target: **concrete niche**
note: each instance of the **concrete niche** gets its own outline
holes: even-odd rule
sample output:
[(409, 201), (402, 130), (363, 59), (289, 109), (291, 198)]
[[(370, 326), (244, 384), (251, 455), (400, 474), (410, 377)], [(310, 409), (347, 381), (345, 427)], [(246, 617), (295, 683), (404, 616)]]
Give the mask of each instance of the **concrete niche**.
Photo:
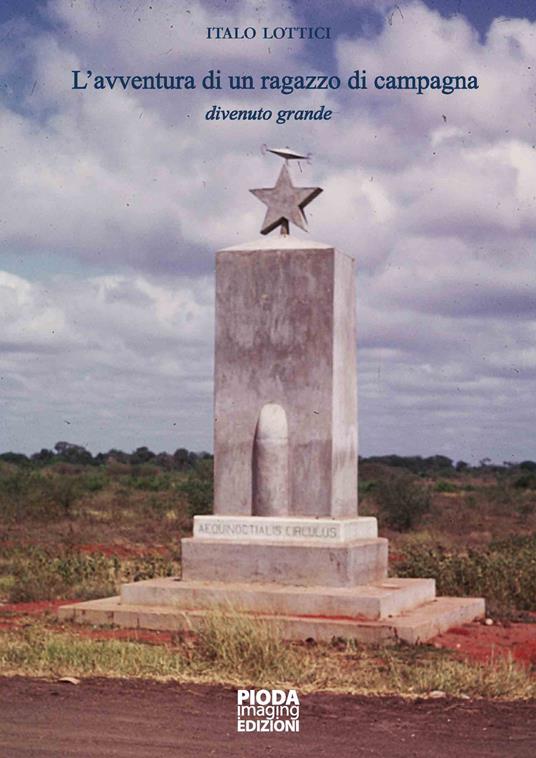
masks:
[(289, 516), (289, 448), (287, 416), (284, 409), (277, 403), (267, 403), (262, 407), (256, 427), (252, 458), (253, 504), (253, 516)]

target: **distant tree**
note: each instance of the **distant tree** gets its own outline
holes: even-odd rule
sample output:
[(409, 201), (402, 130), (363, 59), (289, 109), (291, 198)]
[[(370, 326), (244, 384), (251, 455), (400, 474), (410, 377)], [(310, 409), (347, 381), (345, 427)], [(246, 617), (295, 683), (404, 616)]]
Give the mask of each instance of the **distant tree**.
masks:
[(152, 461), (156, 457), (154, 453), (145, 446), (137, 448), (130, 456), (130, 462), (133, 464), (139, 464), (146, 463)]
[(461, 460), (456, 463), (456, 470), (459, 472), (467, 471), (468, 467), (469, 469), (469, 464), (462, 460)]
[(107, 453), (103, 454), (106, 461), (114, 461), (119, 463), (128, 464), (130, 461), (130, 455), (123, 451), (116, 449), (110, 449)]
[(160, 452), (154, 457), (153, 462), (158, 466), (168, 471), (173, 469), (174, 465), (174, 457), (166, 452)]
[(524, 461), (519, 464), (519, 468), (525, 471), (534, 472), (536, 472), (536, 462), (535, 462), (531, 460), (528, 460)]
[(202, 458), (202, 454), (198, 454), (183, 448), (178, 448), (173, 455), (174, 465), (175, 468), (181, 471), (188, 470), (196, 466), (197, 462)]
[(25, 465), (29, 464), (30, 460), (25, 454), (11, 452), (7, 452), (0, 455), (0, 460), (9, 463), (17, 465)]
[(49, 449), (43, 448), (38, 452), (34, 453), (31, 457), (32, 461), (39, 463), (44, 463), (42, 464), (48, 463), (54, 460), (55, 456), (54, 452)]
[(64, 441), (60, 441), (53, 447), (56, 451), (58, 459), (67, 463), (83, 465), (93, 464), (93, 458), (90, 452), (82, 446)]
[(419, 456), (400, 456), (394, 455), (374, 456), (361, 460), (364, 462), (378, 464), (395, 468), (404, 469), (422, 477), (432, 475), (438, 472), (445, 474), (452, 470), (453, 466), (453, 462), (450, 458), (441, 455), (437, 455), (426, 458)]
[(435, 470), (443, 470), (452, 469), (453, 461), (446, 456), (440, 455), (435, 455), (424, 459), (425, 468)]
[(190, 454), (188, 450), (184, 448), (179, 448), (174, 452), (173, 457), (175, 467), (179, 470), (185, 470), (190, 466), (189, 457)]

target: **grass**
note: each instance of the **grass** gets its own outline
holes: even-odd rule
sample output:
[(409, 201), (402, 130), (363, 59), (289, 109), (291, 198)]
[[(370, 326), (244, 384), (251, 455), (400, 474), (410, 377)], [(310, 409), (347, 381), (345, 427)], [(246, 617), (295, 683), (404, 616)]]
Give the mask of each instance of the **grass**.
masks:
[(270, 680), (272, 684), (283, 681), (289, 676), (295, 679), (305, 680), (307, 676), (310, 662), (309, 657), (301, 655), (297, 648), (283, 644), (270, 627), (261, 621), (241, 615), (230, 615), (221, 611), (215, 611), (208, 615), (197, 636), (195, 651), (198, 660), (206, 662), (223, 676), (245, 678), (251, 681)]
[(260, 620), (223, 616), (216, 613), (208, 621), (197, 637), (177, 640), (174, 645), (156, 645), (115, 640), (102, 640), (80, 637), (74, 633), (53, 631), (38, 623), (31, 624), (18, 633), (0, 632), (0, 675), (28, 675), (57, 678), (63, 676), (87, 677), (91, 676), (120, 677), (212, 683), (240, 686), (299, 688), (303, 692), (319, 690), (374, 695), (424, 696), (434, 690), (441, 690), (450, 696), (461, 696), (510, 699), (536, 698), (536, 681), (527, 670), (507, 659), (500, 659), (486, 665), (455, 660), (449, 652), (425, 646), (414, 648), (405, 646), (377, 648), (364, 647), (339, 640), (331, 645), (323, 644), (312, 646), (284, 643)]

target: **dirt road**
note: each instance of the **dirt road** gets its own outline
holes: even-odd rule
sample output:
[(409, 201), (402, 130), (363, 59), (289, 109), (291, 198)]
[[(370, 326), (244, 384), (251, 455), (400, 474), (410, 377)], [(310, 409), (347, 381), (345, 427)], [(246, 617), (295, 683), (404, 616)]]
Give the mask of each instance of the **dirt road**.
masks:
[(236, 693), (229, 689), (119, 680), (86, 680), (78, 685), (62, 684), (22, 678), (0, 679), (0, 758), (98, 758), (182, 758), (211, 756), (241, 758), (273, 757), (358, 758), (373, 756), (385, 758), (437, 758), (442, 756), (532, 758), (536, 753), (536, 703), (507, 703), (483, 701), (425, 700), (410, 702), (395, 698), (372, 698), (317, 694), (302, 697), (300, 734), (237, 734), (235, 724)]

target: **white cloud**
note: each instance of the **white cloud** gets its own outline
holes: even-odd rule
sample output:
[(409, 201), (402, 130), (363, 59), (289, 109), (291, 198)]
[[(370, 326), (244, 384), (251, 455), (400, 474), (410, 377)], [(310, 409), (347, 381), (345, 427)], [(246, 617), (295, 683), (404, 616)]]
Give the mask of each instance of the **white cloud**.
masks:
[(161, 449), (189, 443), (193, 447), (205, 447), (210, 434), (212, 312), (212, 285), (210, 280), (200, 279), (165, 285), (139, 275), (95, 277), (84, 280), (56, 276), (44, 282), (31, 282), (3, 272), (0, 276), (1, 320), (8, 325), (2, 339), (3, 424), (0, 432), (3, 446), (39, 447), (53, 444), (57, 438), (74, 437), (95, 450), (113, 446), (127, 447), (148, 442)]
[[(536, 25), (524, 20), (496, 20), (483, 40), (461, 15), (446, 19), (419, 2), (405, 3), (378, 35), (358, 36), (354, 29), (341, 29), (333, 66), (343, 79), (356, 68), (383, 74), (477, 74), (480, 90), (450, 94), (373, 91), (282, 95), (268, 92), (228, 93), (72, 92), (71, 69), (109, 73), (198, 72), (221, 65), (222, 72), (314, 72), (324, 65), (309, 43), (211, 42), (204, 39), (203, 27), (218, 24), (233, 26), (299, 23), (287, 3), (242, 1), (225, 6), (206, 2), (116, 3), (53, 0), (47, 10), (48, 29), (19, 22), (12, 26), (0, 64), (9, 85), (0, 112), (2, 250), (11, 253), (63, 253), (87, 266), (88, 277), (26, 279), (4, 272), (0, 284), (6, 327), (1, 375), (8, 403), (0, 446), (33, 449), (66, 437), (63, 416), (69, 417), (72, 440), (100, 448), (141, 444), (172, 448), (179, 422), (186, 431), (175, 446), (210, 447), (212, 294), (213, 249), (256, 236), (263, 210), (246, 189), (273, 182), (277, 159), (261, 155), (261, 144), (285, 144), (314, 154), (313, 166), (302, 165), (301, 184), (320, 183), (326, 190), (308, 210), (312, 237), (329, 241), (357, 256), (359, 278), (361, 434), (362, 452), (443, 452), (455, 457), (535, 457), (531, 420), (526, 411), (536, 390), (534, 252), (536, 178), (533, 76), (536, 66)], [(208, 123), (203, 112), (214, 103), (227, 107), (295, 108), (325, 103), (335, 111), (332, 122), (308, 124)], [(90, 271), (93, 263), (114, 273), (99, 278)]]

